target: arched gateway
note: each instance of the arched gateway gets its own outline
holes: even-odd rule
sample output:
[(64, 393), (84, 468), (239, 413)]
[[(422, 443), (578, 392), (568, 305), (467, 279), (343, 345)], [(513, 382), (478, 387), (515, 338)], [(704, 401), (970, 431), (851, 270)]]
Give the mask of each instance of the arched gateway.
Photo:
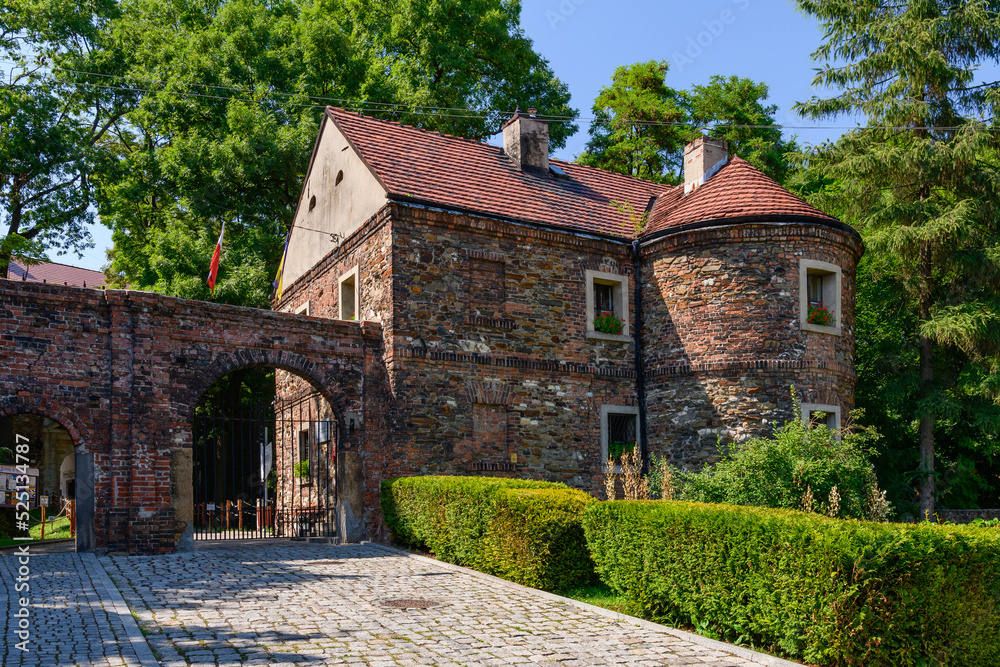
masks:
[(339, 452), (335, 474), (342, 488), (336, 510), (339, 536), (357, 541), (374, 526), (384, 444), (380, 417), (385, 399), (381, 328), (378, 324), (345, 322), (178, 299), (144, 292), (94, 290), (0, 280), (0, 418), (25, 413), (44, 415), (65, 427), (76, 446), (76, 491), (81, 494), (85, 477), (92, 491), (92, 519), (81, 506), (79, 523), (86, 526), (78, 547), (148, 554), (190, 548), (194, 518), (192, 427), (197, 404), (211, 384), (235, 370), (268, 366), (299, 379), (332, 408)]

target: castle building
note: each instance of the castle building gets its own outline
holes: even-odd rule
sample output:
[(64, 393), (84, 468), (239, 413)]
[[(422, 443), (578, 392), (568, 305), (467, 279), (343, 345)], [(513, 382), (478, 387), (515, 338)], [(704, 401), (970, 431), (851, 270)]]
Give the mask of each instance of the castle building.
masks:
[[(718, 454), (718, 444), (771, 434), (775, 425), (792, 418), (792, 384), (802, 401), (805, 419), (819, 413), (835, 428), (854, 405), (854, 271), (864, 248), (854, 229), (802, 201), (738, 157), (730, 157), (725, 143), (702, 136), (684, 149), (684, 185), (663, 185), (549, 158), (547, 122), (518, 112), (503, 128), (503, 148), (328, 108), (325, 113), (290, 234), (274, 309), (322, 318), (381, 322), (384, 341), (384, 370), (391, 396), (385, 421), (401, 467), (413, 474), (498, 474), (557, 480), (598, 493), (608, 456), (634, 441), (647, 453), (665, 454), (678, 466), (699, 467)], [(290, 374), (279, 373), (279, 394), (302, 397), (309, 388)]]

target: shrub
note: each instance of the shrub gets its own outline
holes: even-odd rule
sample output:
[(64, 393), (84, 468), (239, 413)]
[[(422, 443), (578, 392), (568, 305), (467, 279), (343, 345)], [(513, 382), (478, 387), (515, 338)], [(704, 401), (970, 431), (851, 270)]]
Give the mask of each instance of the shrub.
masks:
[(679, 474), (679, 499), (699, 502), (720, 503), (813, 511), (841, 518), (885, 520), (891, 509), (878, 487), (872, 460), (872, 445), (878, 437), (873, 431), (852, 426), (835, 431), (821, 425), (802, 423), (799, 404), (796, 399), (795, 417), (777, 430), (773, 438), (757, 438), (741, 443), (734, 443), (720, 461), (696, 473), (691, 472)]
[(823, 326), (833, 326), (835, 323), (835, 318), (833, 312), (821, 304), (817, 306), (809, 305), (807, 309), (807, 323)]
[(556, 483), (493, 478), (431, 476), (392, 479), (382, 483), (382, 505), (386, 522), (395, 541), (414, 547), (427, 549), (442, 560), (468, 567), (526, 585), (547, 590), (557, 590), (590, 583), (594, 580), (593, 564), (587, 551), (581, 521), (584, 508), (594, 500), (587, 494)]
[(600, 578), (655, 620), (693, 625), (701, 632), (727, 640), (775, 647), (806, 662), (824, 665), (904, 666), (929, 665), (1000, 666), (1000, 533), (969, 527), (843, 521), (795, 511), (681, 502), (614, 502), (591, 504), (584, 513), (584, 529)]
[(595, 317), (594, 322), (594, 327), (596, 331), (613, 335), (620, 335), (623, 329), (623, 323), (613, 312), (604, 312)]
[(308, 478), (310, 473), (310, 461), (307, 459), (295, 463), (293, 467), (293, 473), (295, 477), (301, 479)]

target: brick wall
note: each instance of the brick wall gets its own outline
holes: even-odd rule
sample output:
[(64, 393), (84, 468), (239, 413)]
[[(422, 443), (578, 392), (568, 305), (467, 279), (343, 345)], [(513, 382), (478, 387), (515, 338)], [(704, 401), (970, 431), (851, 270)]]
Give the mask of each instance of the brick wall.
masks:
[[(374, 367), (382, 364), (382, 331), (378, 325), (349, 323), (170, 298), (150, 293), (94, 290), (0, 280), (0, 417), (26, 413), (48, 416), (68, 430), (78, 451), (94, 456), (94, 489), (77, 488), (78, 495), (94, 492), (96, 547), (103, 549), (144, 553), (174, 550), (186, 527), (175, 516), (173, 484), (190, 485), (191, 479), (172, 480), (172, 453), (193, 446), (190, 425), (193, 410), (205, 389), (228, 372), (248, 366), (272, 366), (306, 377), (337, 413), (380, 413), (386, 392)], [(371, 435), (363, 429), (344, 437), (347, 446), (384, 456), (384, 430), (374, 417)], [(367, 497), (376, 497), (377, 490), (366, 489)]]

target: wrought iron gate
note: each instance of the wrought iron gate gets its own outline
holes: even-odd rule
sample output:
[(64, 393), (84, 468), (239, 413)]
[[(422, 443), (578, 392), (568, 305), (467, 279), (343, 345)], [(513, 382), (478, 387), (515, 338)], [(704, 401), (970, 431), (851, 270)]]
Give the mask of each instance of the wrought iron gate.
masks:
[(194, 526), (196, 539), (244, 539), (306, 537), (334, 537), (336, 522), (336, 423), (330, 418), (320, 418), (316, 393), (290, 400), (279, 400), (247, 407), (244, 403), (216, 400), (200, 404), (193, 426), (194, 454)]

